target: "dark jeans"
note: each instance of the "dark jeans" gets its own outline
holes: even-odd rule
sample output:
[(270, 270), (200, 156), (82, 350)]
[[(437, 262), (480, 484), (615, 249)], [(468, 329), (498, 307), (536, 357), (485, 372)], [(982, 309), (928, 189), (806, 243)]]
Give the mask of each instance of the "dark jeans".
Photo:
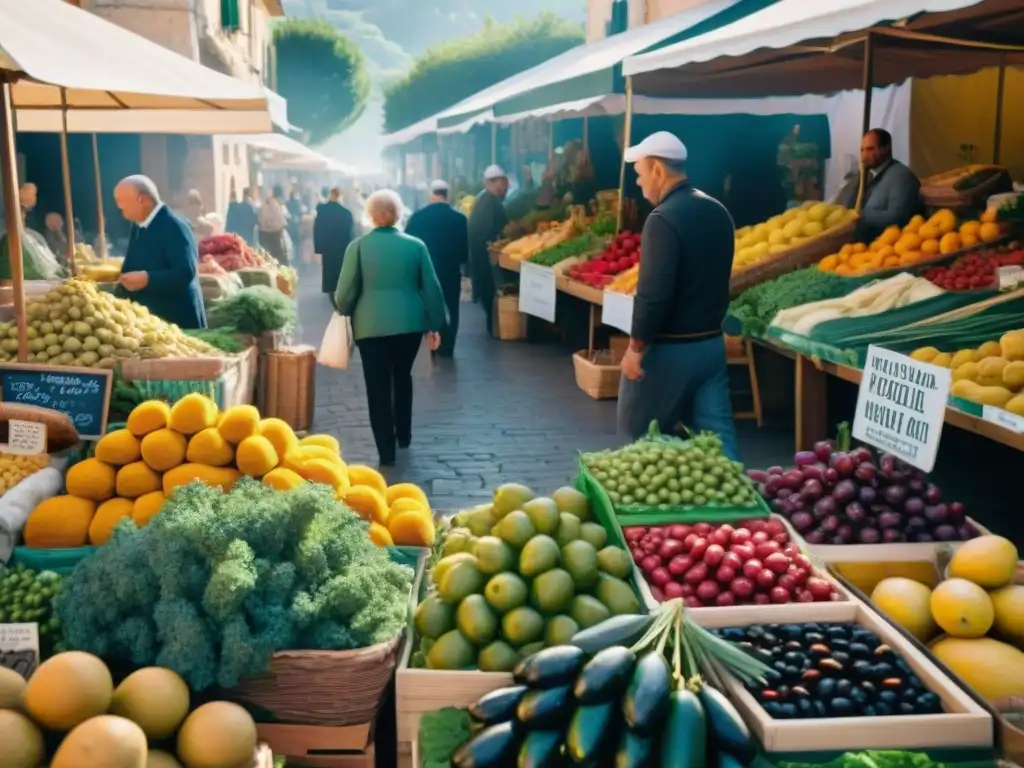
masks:
[(459, 315), (461, 295), (461, 279), (457, 277), (442, 286), (445, 302), (449, 317), (449, 323), (440, 333), (441, 340), (440, 345), (436, 352), (441, 357), (452, 357), (459, 326)]
[(644, 356), (642, 366), (645, 375), (639, 381), (631, 381), (623, 376), (620, 383), (617, 413), (619, 435), (635, 440), (648, 432), (651, 421), (657, 420), (663, 434), (672, 434), (679, 421), (695, 431), (714, 431), (723, 441), (725, 454), (738, 461), (738, 449), (731, 403), (724, 337), (719, 336), (708, 340), (689, 342), (655, 342)]
[(381, 463), (394, 463), (397, 443), (404, 446), (411, 441), (412, 406), (413, 392), (411, 371), (422, 340), (422, 333), (413, 333), (362, 339), (356, 342), (360, 355), (366, 387), (370, 422)]

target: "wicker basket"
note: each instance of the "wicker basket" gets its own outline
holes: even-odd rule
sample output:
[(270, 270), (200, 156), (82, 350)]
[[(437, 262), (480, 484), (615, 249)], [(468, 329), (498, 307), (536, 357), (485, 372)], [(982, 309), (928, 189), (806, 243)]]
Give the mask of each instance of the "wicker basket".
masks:
[(285, 651), (273, 654), (268, 676), (244, 681), (230, 691), (231, 697), (269, 712), (277, 722), (313, 725), (357, 725), (370, 722), (374, 719), (396, 666), (401, 637), (400, 633), (392, 640), (363, 649), (348, 651)]
[(506, 295), (495, 298), (494, 319), (494, 335), (501, 340), (515, 341), (527, 339), (527, 316), (518, 310), (519, 297), (514, 295)]
[(573, 356), (573, 360), (576, 382), (581, 390), (594, 399), (606, 399), (617, 398), (619, 389), (621, 374), (620, 364), (621, 356), (617, 357), (611, 350), (601, 350), (589, 353), (582, 351), (576, 352)]
[[(1006, 168), (996, 165), (969, 165), (936, 175), (923, 180), (921, 184), (921, 194), (926, 206), (934, 208), (966, 209), (971, 208), (985, 208), (988, 197), (994, 194), (1013, 191), (1012, 180)], [(967, 189), (959, 190), (955, 185), (973, 174), (990, 171), (991, 175), (981, 183)]]
[(787, 273), (813, 265), (829, 254), (835, 253), (852, 238), (857, 221), (853, 221), (809, 239), (795, 247), (787, 250), (740, 273), (733, 275), (730, 281), (730, 296), (735, 297), (752, 286), (777, 278)]

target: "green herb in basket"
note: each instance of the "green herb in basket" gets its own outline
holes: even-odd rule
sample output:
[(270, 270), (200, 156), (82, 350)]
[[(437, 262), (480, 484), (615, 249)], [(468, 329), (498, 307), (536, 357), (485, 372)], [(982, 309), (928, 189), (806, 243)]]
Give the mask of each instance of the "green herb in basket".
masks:
[(222, 329), (231, 328), (241, 333), (257, 335), (268, 332), (282, 330), (294, 324), (296, 317), (294, 301), (275, 288), (264, 286), (252, 286), (243, 289), (214, 303), (208, 310), (208, 317), (211, 327)]
[(202, 340), (221, 351), (230, 354), (239, 353), (245, 349), (244, 345), (238, 340), (236, 329), (230, 327), (213, 329), (192, 329), (183, 331), (188, 335)]
[(593, 234), (588, 232), (545, 250), (528, 259), (530, 263), (550, 267), (555, 265), (566, 259), (587, 254), (597, 249), (602, 239)]

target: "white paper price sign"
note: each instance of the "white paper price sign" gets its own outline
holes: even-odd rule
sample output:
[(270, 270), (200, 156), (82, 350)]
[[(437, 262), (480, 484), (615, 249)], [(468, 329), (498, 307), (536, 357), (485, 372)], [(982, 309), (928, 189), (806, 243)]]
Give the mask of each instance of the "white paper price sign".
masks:
[(0, 667), (6, 668), (16, 672), (27, 679), (36, 669), (39, 659), (39, 640), (38, 623), (0, 623)]
[(0, 444), (0, 452), (18, 455), (34, 455), (46, 452), (47, 442), (47, 432), (45, 424), (21, 420), (8, 420), (8, 438), (6, 444)]
[(942, 431), (951, 379), (950, 369), (918, 361), (872, 344), (869, 348), (860, 386), (852, 434), (855, 438), (887, 452), (926, 472), (933, 470)]
[(519, 311), (551, 322), (555, 322), (556, 298), (557, 293), (555, 272), (553, 268), (536, 265), (525, 262), (521, 264), (519, 294)]
[(616, 328), (628, 334), (631, 333), (634, 301), (632, 296), (612, 291), (604, 291), (601, 320), (603, 324)]
[(1018, 434), (1024, 434), (1024, 417), (1019, 416), (997, 407), (989, 405), (983, 406), (982, 418), (986, 421), (990, 422)]

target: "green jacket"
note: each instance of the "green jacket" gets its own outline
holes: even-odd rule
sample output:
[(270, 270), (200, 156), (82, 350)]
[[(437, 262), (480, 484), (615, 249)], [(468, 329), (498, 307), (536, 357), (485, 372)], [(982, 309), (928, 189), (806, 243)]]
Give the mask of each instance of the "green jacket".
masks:
[(447, 325), (448, 317), (442, 291), (426, 246), (421, 240), (409, 236), (392, 227), (379, 227), (354, 241), (347, 247), (335, 296), (337, 310), (342, 316), (351, 316), (354, 338), (359, 339), (441, 330)]

